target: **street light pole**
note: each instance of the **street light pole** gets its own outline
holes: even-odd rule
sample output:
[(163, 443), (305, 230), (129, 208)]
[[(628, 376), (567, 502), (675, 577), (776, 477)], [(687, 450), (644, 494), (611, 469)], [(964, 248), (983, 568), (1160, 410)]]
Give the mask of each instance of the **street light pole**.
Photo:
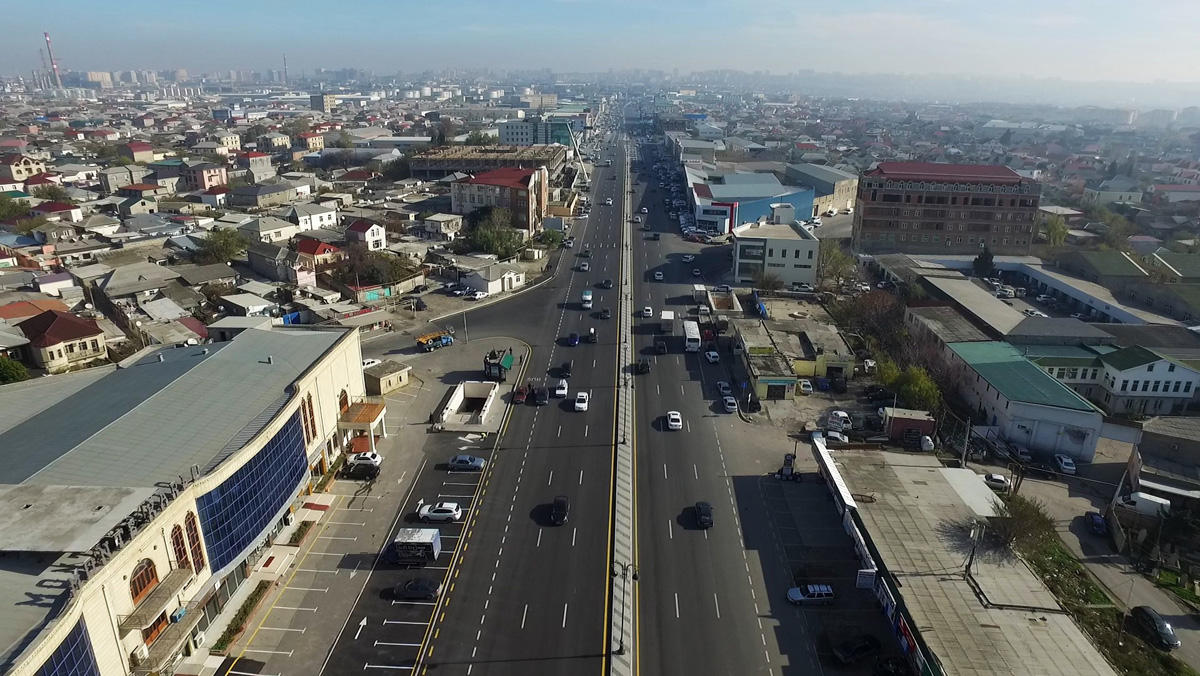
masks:
[(622, 577), (621, 608), (621, 619), (619, 627), (618, 646), (614, 653), (617, 655), (623, 655), (625, 651), (623, 639), (624, 635), (625, 613), (625, 597), (627, 590), (628, 581), (631, 575), (633, 581), (638, 581), (638, 568), (633, 564), (614, 561), (614, 566), (613, 575)]

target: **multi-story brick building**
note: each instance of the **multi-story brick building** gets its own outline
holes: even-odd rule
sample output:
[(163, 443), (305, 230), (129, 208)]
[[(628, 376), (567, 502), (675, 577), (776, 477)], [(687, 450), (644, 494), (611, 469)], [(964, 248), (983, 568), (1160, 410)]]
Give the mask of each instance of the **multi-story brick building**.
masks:
[(1003, 166), (966, 165), (914, 162), (883, 162), (860, 178), (852, 235), (852, 249), (862, 253), (942, 253), (973, 254), (986, 247), (997, 255), (1028, 255), (1035, 235), (1041, 184)]
[(503, 207), (512, 211), (512, 225), (529, 237), (537, 233), (546, 214), (548, 198), (548, 174), (544, 166), (536, 169), (506, 168), (483, 172), (451, 184), (452, 212), (465, 215), (483, 207)]

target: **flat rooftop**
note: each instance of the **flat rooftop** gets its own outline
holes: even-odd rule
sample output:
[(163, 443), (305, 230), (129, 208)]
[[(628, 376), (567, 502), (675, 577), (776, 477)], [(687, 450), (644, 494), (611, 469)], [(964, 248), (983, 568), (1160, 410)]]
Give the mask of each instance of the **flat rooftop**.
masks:
[(475, 160), (498, 159), (507, 161), (520, 160), (536, 161), (541, 160), (551, 160), (565, 153), (565, 146), (557, 145), (527, 146), (470, 146), (464, 145), (433, 149), (417, 155), (414, 159), (421, 160), (457, 160), (468, 159)]
[(891, 573), (925, 643), (936, 655), (947, 674), (983, 676), (1032, 674), (1074, 676), (1079, 674), (1114, 675), (1114, 671), (1032, 571), (1007, 550), (982, 550), (977, 553), (971, 574), (978, 591), (969, 583), (963, 567), (970, 547), (966, 524), (990, 517), (995, 496), (971, 470), (944, 467), (935, 459), (926, 455), (875, 451), (848, 450), (831, 452), (850, 493), (871, 498), (857, 500), (859, 513), (886, 570)]
[(737, 226), (733, 232), (735, 238), (775, 239), (780, 240), (793, 240), (816, 241), (817, 239), (813, 234), (797, 223), (778, 223), (750, 222)]
[(973, 280), (964, 277), (954, 278), (935, 276), (925, 276), (925, 281), (940, 291), (960, 306), (963, 312), (969, 312), (982, 322), (990, 327), (999, 335), (1006, 335), (1026, 318), (1022, 313), (1004, 303), (992, 292), (982, 287)]

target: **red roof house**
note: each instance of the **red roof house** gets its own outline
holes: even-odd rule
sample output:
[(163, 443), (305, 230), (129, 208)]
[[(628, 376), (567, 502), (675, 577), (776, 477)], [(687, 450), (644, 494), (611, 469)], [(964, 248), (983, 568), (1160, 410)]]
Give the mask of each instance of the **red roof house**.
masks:
[(54, 346), (62, 343), (89, 339), (103, 334), (95, 320), (81, 318), (67, 312), (50, 309), (16, 324), (30, 341), (31, 346), (41, 348)]

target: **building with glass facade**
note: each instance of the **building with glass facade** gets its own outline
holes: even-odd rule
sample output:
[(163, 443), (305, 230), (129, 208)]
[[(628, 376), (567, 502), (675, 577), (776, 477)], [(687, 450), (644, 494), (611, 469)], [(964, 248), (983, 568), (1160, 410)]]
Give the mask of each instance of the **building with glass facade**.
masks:
[(5, 621), (0, 624), (0, 673), (28, 675), (157, 673), (204, 643), (209, 625), (258, 563), (258, 557), (332, 459), (349, 443), (345, 413), (364, 398), (359, 333), (353, 330), (278, 327), (246, 330), (229, 342), (161, 349), (122, 364), (0, 387), (0, 503), (11, 516), (0, 523), (0, 603)]

